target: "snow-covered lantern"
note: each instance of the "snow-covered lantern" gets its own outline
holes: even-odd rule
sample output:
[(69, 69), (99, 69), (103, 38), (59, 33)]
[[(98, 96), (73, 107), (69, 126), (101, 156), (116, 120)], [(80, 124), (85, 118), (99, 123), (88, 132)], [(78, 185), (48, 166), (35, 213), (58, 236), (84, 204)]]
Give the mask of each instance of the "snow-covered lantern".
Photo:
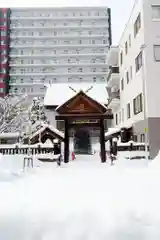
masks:
[(113, 142), (117, 143), (116, 142), (119, 140), (117, 138), (113, 138)]
[(117, 138), (113, 138), (112, 141), (113, 141), (112, 150), (114, 155), (117, 155), (118, 148), (117, 147), (117, 140), (118, 142)]
[(54, 139), (53, 142), (54, 144), (58, 144), (59, 143), (58, 139)]
[(134, 150), (133, 149), (133, 147), (134, 141), (132, 140), (129, 141), (130, 151)]

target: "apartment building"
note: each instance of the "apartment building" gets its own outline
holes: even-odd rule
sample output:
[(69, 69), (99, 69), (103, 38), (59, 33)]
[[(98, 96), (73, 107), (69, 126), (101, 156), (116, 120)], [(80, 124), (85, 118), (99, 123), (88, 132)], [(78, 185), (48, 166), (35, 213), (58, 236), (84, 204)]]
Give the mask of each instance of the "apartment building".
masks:
[(0, 11), (0, 97), (2, 97), (6, 95), (9, 91), (9, 53), (9, 25), (10, 25), (9, 21), (10, 13), (9, 9), (7, 9), (1, 8)]
[(16, 8), (10, 10), (10, 30), (9, 73), (9, 90), (10, 94), (14, 95), (26, 93), (33, 96), (44, 96), (45, 89), (45, 85), (49, 83), (70, 83), (83, 82), (87, 83), (98, 82), (105, 82), (108, 69), (106, 58), (107, 53), (111, 44), (111, 18), (110, 9), (106, 7), (72, 7), (62, 8)]
[(108, 76), (107, 80), (111, 90), (110, 96), (109, 105), (114, 111), (114, 117), (113, 126), (119, 128), (132, 126), (133, 130), (134, 140), (143, 142), (145, 141), (149, 142), (151, 158), (155, 156), (160, 148), (160, 110), (159, 106), (160, 100), (160, 79), (159, 81), (160, 72), (160, 0), (139, 0), (135, 2), (131, 15), (125, 28), (119, 43), (119, 46), (115, 47), (111, 47), (108, 57), (108, 63), (110, 66), (110, 73)]

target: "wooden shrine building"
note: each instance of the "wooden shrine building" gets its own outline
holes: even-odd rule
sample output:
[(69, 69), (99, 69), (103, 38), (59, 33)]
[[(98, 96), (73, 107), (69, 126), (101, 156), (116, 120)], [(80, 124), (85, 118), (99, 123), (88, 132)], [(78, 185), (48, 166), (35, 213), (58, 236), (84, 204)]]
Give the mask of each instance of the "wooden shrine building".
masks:
[(100, 143), (101, 161), (104, 162), (106, 161), (105, 142), (104, 121), (106, 119), (112, 119), (113, 117), (112, 111), (97, 101), (90, 97), (85, 92), (81, 90), (74, 96), (61, 105), (56, 108), (57, 115), (56, 116), (56, 120), (60, 121), (64, 121), (64, 161), (66, 164), (69, 160), (69, 129), (72, 128), (81, 128), (86, 126), (88, 127), (92, 127), (94, 126), (99, 128), (100, 130)]
[(25, 139), (25, 143), (28, 143), (30, 137), (30, 144), (36, 144), (42, 142), (40, 143), (45, 143), (47, 139), (51, 140), (52, 143), (54, 139), (58, 139), (60, 143), (61, 142), (64, 141), (64, 136), (63, 132), (60, 131), (52, 126), (47, 124), (43, 124), (38, 130), (34, 132), (29, 136), (28, 135)]

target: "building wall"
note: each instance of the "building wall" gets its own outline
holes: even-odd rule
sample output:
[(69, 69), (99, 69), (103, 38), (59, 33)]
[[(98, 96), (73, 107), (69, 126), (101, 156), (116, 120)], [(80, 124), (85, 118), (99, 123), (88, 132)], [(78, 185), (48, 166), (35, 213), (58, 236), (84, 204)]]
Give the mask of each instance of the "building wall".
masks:
[[(160, 48), (160, 35), (159, 31), (160, 27), (160, 2), (157, 0), (151, 0), (153, 1), (146, 0), (144, 3), (144, 11), (145, 15), (144, 22), (146, 31), (144, 32), (145, 40), (145, 48), (144, 50), (145, 64), (146, 94), (146, 100), (148, 123), (148, 134), (149, 142), (151, 150), (151, 157), (156, 156), (160, 148), (160, 110), (159, 106), (160, 98), (160, 83), (159, 79), (160, 73), (160, 56), (159, 52)], [(158, 46), (158, 48), (154, 48), (154, 44)]]
[(159, 13), (159, 17), (155, 17), (154, 11), (153, 13), (152, 5), (158, 6), (160, 11), (160, 2), (157, 0), (152, 0), (152, 2), (148, 0), (144, 1), (145, 20), (144, 18), (145, 29), (148, 29), (144, 32), (145, 38), (145, 44), (146, 46), (144, 50), (145, 58), (145, 75), (146, 80), (147, 108), (147, 116), (150, 117), (160, 117), (160, 109), (157, 105), (160, 101), (160, 93), (159, 95), (160, 83), (159, 78), (160, 74), (160, 57), (159, 59), (158, 61), (155, 60), (154, 45), (158, 45), (160, 50), (160, 31), (159, 33), (160, 25), (160, 15)]
[[(160, 87), (160, 83), (159, 79), (160, 73), (160, 36), (159, 32), (160, 26), (160, 4), (159, 0), (136, 0), (134, 7), (119, 44), (119, 56), (120, 78), (120, 107), (114, 112), (114, 126), (126, 126), (132, 124), (133, 126), (134, 133), (137, 137), (137, 141), (144, 141), (145, 129), (149, 130), (146, 135), (150, 146), (150, 153), (151, 157), (155, 157), (160, 148), (160, 111), (159, 107), (160, 97), (159, 91)], [(133, 104), (133, 99), (142, 93), (142, 108), (140, 112), (136, 114), (134, 113)], [(141, 17), (141, 26), (135, 35), (134, 33), (134, 26), (139, 13)], [(141, 56), (141, 62), (139, 66), (139, 70), (136, 70), (136, 57), (140, 54)], [(130, 103), (130, 117), (128, 120), (127, 111), (127, 104)], [(128, 54), (125, 53), (126, 47), (126, 40), (128, 43)], [(127, 84), (127, 79), (126, 72), (129, 71), (129, 81)], [(121, 53), (123, 50), (123, 64), (121, 64)], [(124, 79), (124, 87), (122, 90), (122, 84), (121, 79)], [(124, 109), (124, 113), (122, 118), (122, 109)], [(118, 123), (115, 121), (118, 115)], [(132, 75), (130, 71), (132, 65)]]
[[(142, 3), (143, 2), (139, 1), (138, 2), (134, 7), (129, 20), (123, 34), (119, 44), (119, 55), (120, 77), (120, 108), (118, 112), (122, 112), (122, 109), (124, 109), (124, 118), (121, 117), (121, 124), (123, 121), (124, 125), (126, 125), (134, 122), (139, 121), (144, 119), (144, 113), (142, 112), (136, 115), (134, 114), (133, 107), (133, 99), (139, 94), (143, 92), (142, 74), (142, 69), (136, 72), (135, 64), (135, 60), (138, 55), (140, 52), (141, 45), (144, 43), (144, 33), (143, 12)], [(134, 36), (134, 24), (140, 12), (141, 16), (141, 27), (138, 32), (136, 36)], [(131, 115), (129, 119), (128, 120), (127, 113), (127, 104), (130, 103), (130, 109)], [(123, 53), (123, 64), (120, 63), (120, 55), (122, 51)], [(125, 50), (125, 45), (126, 41), (128, 45), (128, 52), (126, 55)], [(127, 79), (126, 74), (128, 70), (129, 74), (129, 83), (127, 83)], [(121, 80), (124, 79), (124, 88), (122, 91), (122, 84)]]
[(44, 85), (48, 83), (63, 82), (105, 82), (108, 69), (106, 62), (106, 57), (111, 41), (111, 33), (110, 10), (105, 7), (86, 7), (82, 8), (79, 7), (75, 8), (54, 8), (50, 9), (44, 8), (38, 9), (22, 9), (11, 9), (11, 17), (10, 66), (10, 93), (15, 94), (26, 92), (31, 95), (44, 95), (45, 89)]

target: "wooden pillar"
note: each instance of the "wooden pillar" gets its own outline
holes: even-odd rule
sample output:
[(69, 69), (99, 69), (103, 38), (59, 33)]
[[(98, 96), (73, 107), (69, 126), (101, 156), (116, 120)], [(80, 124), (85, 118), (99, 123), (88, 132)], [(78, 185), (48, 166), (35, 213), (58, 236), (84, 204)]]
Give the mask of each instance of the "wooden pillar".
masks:
[(69, 127), (68, 120), (65, 120), (64, 127), (65, 125), (65, 131), (64, 146), (64, 162), (67, 163), (69, 162)]
[(106, 158), (105, 143), (105, 139), (104, 124), (104, 120), (102, 119), (100, 119), (100, 149), (101, 155), (100, 153), (101, 157), (101, 161), (102, 163), (106, 162)]

